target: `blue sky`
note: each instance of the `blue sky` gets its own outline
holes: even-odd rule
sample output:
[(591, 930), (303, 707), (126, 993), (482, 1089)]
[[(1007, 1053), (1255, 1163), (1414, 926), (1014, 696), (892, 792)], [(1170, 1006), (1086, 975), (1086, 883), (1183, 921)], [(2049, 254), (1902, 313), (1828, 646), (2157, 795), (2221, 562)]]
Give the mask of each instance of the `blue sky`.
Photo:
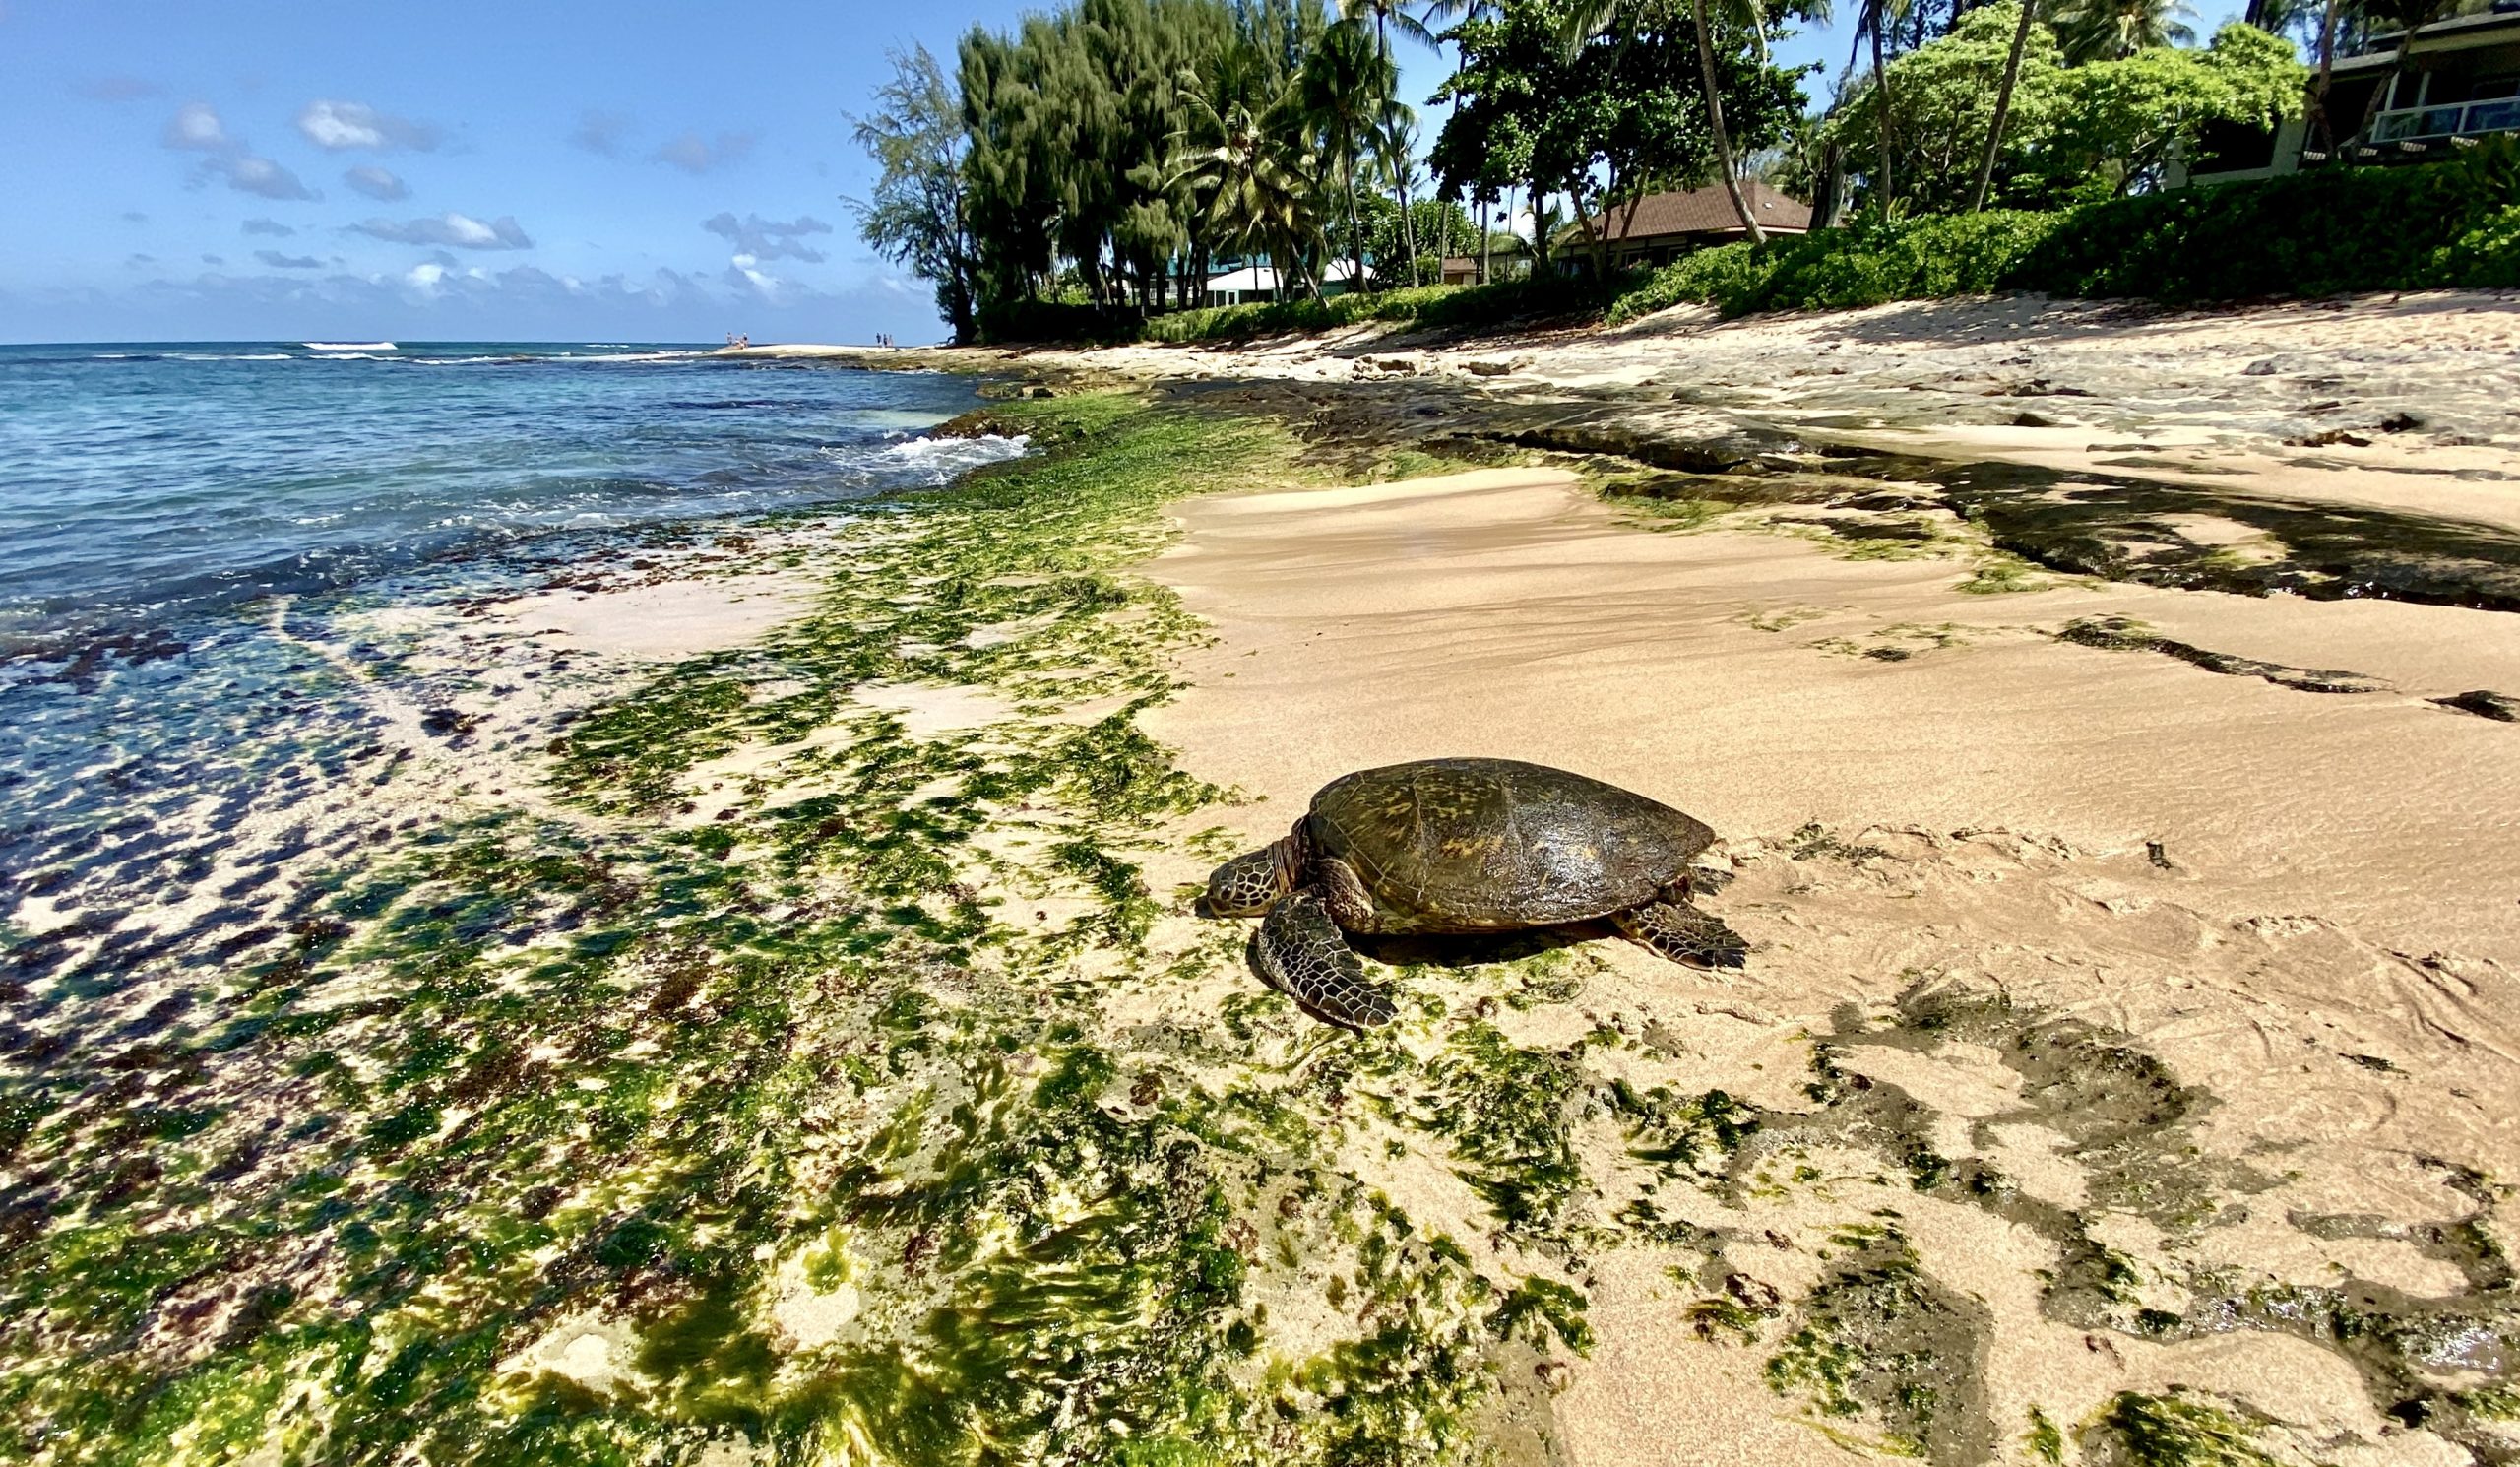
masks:
[[(864, 194), (871, 175), (848, 123), (888, 72), (887, 50), (922, 42), (945, 58), (970, 26), (1008, 27), (1029, 6), (1010, 0), (759, 0), (743, 6), (617, 0), (435, 0), (426, 6), (217, 0), (0, 0), (0, 197), (11, 204), (0, 241), (0, 341), (307, 339), (714, 341), (729, 330), (765, 340), (932, 340), (941, 334), (926, 287), (868, 254), (842, 197)], [(1431, 51), (1404, 55), (1408, 95), (1422, 99), (1445, 72)], [(1788, 45), (1785, 57), (1843, 65), (1845, 42), (1825, 32)]]

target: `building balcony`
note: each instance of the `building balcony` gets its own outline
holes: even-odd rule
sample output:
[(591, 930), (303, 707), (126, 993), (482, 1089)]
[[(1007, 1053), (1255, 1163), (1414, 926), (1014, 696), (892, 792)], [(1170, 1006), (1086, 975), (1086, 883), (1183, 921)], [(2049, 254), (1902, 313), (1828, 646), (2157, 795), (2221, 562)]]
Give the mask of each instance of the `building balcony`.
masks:
[(2400, 143), (2520, 131), (2520, 97), (2504, 97), (2461, 103), (2400, 109), (2377, 114), (2366, 137), (2371, 144)]

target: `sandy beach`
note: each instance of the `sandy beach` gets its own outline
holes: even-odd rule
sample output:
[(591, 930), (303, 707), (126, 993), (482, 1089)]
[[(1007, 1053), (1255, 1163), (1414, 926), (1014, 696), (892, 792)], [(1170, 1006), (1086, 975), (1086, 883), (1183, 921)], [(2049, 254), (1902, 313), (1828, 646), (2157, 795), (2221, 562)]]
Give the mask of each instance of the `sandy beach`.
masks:
[[(2462, 1283), (2415, 1242), (2425, 1225), (2474, 1209), (2423, 1159), (2457, 1155), (2497, 1176), (2520, 1164), (2507, 1099), (2518, 1092), (2520, 837), (2507, 729), (2401, 694), (2320, 695), (2054, 639), (2066, 620), (2103, 612), (2141, 617), (2195, 642), (2316, 667), (2351, 663), (2411, 683), (2512, 680), (2520, 646), (2494, 613), (2377, 604), (2299, 606), (2102, 584), (1986, 601), (1953, 591), (1947, 564), (1852, 562), (1777, 536), (1638, 534), (1563, 474), (1494, 471), (1361, 488), (1204, 499), (1183, 508), (1184, 541), (1153, 566), (1221, 636), (1187, 665), (1192, 690), (1145, 720), (1195, 770), (1268, 795), (1259, 811), (1295, 809), (1326, 774), (1440, 752), (1507, 755), (1583, 770), (1669, 800), (1715, 823), (1741, 877), (1715, 903), (1754, 943), (1742, 975), (1692, 974), (1609, 940), (1573, 1012), (1539, 1009), (1504, 1027), (1519, 1043), (1560, 1045), (1605, 1018), (1662, 1039), (1623, 1075), (1807, 1110), (1794, 1075), (1760, 1071), (1812, 1034), (1863, 1035), (1913, 989), (2003, 992), (2017, 1008), (2101, 1026), (2217, 1102), (2190, 1135), (2218, 1163), (2282, 1157), (2225, 1225), (2184, 1237), (2139, 1224), (2111, 1235), (2154, 1289), (2235, 1266), (2313, 1289), (2350, 1274), (2431, 1295)], [(1804, 1196), (1747, 1203), (1721, 1272), (1808, 1289), (1829, 1235), (1891, 1206), (1925, 1269), (1985, 1307), (1988, 1410), (2085, 1418), (2117, 1393), (2181, 1383), (2247, 1401), (2307, 1443), (2359, 1437), (2352, 1461), (2450, 1461), (2378, 1415), (2344, 1365), (2289, 1339), (2236, 1334), (2100, 1344), (2040, 1308), (2054, 1243), (2020, 1222), (1916, 1198), (1907, 1179), (1834, 1177)], [(1556, 1405), (1572, 1462), (1831, 1461), (1843, 1447), (1725, 1347), (1700, 1344), (1685, 1297), (1649, 1251), (1613, 1255), (1588, 1280), (1605, 1346)], [(1862, 1048), (1842, 1064), (1929, 1108), (1940, 1142), (2076, 1207), (2093, 1191), (2069, 1136), (2034, 1119), (2017, 1075), (1985, 1044)], [(1900, 628), (1949, 629), (1889, 664), (1830, 643), (1905, 646)], [(2300, 1228), (2322, 1215), (2389, 1220), (2342, 1240)]]
[[(2410, 1379), (2281, 1326), (2229, 1327), (2288, 1292), (2499, 1313), (2500, 1263), (2474, 1268), (2428, 1244), (2446, 1225), (2500, 1240), (2499, 1191), (2467, 1180), (2520, 1167), (2509, 1102), (2520, 1093), (2520, 787), (2508, 725), (2462, 710), (2457, 692), (2520, 687), (2520, 636), (2506, 611), (2400, 601), (2231, 595), (2121, 576), (2036, 575), (2022, 594), (1977, 594), (1950, 557), (1866, 558), (1752, 512), (1673, 535), (1568, 471), (1491, 470), (1352, 488), (1199, 499), (1178, 511), (1183, 540), (1151, 567), (1219, 636), (1184, 665), (1189, 690), (1142, 720), (1196, 771), (1265, 797), (1240, 832), (1258, 843), (1333, 773), (1438, 753), (1504, 755), (1574, 768), (1655, 796), (1715, 823), (1739, 878), (1715, 903), (1754, 944), (1742, 975), (1686, 974), (1619, 941), (1596, 941), (1574, 1013), (1541, 1008), (1494, 1022), (1535, 1051), (1615, 1029), (1601, 1081), (1725, 1093), (1811, 1120), (1810, 1188), (1732, 1189), (1713, 1217), (1717, 1249), (1621, 1248), (1582, 1272), (1603, 1343), (1553, 1407), (1568, 1461), (1822, 1461), (1883, 1448), (1881, 1397), (1797, 1391), (1778, 1370), (1818, 1317), (1872, 1351), (1934, 1332), (1824, 1306), (1853, 1230), (1890, 1215), (1907, 1261), (1954, 1295), (1924, 1352), (1976, 1350), (1971, 1424), (1921, 1443), (1935, 1461), (2036, 1454), (2037, 1422), (2098, 1421), (2127, 1398), (2220, 1402), (2273, 1460), (2451, 1461), (2512, 1449), (2483, 1410), (2442, 1439), (2386, 1397)], [(2494, 297), (2434, 297), (2203, 316), (2015, 300), (1721, 325), (1690, 311), (1597, 336), (1468, 346), (1369, 335), (1225, 353), (1140, 348), (1084, 354), (1078, 365), (1175, 382), (1228, 376), (1278, 381), (1313, 405), (1316, 444), (1427, 442), (1364, 417), (1530, 424), (1534, 406), (1576, 410), (1550, 446), (1685, 465), (1688, 446), (1775, 430), (1916, 458), (2034, 466), (2068, 499), (2083, 477), (2202, 490), (2209, 502), (2156, 506), (2128, 539), (2230, 558), (2288, 552), (2234, 503), (2373, 511), (2488, 543), (2520, 522), (2506, 402), (2520, 316)], [(2058, 1083), (2017, 1059), (2033, 1034), (2066, 1032), (2155, 1066), (2186, 1094), (2142, 1166), (2200, 1188), (2183, 1216), (2109, 1199), (2127, 1157), (2055, 1110)], [(2080, 1218), (2073, 1229), (1880, 1173), (1879, 1119), (1832, 1121), (1778, 1059), (1813, 1038), (1944, 1158)], [(1596, 1216), (1654, 1186), (1630, 1150), (1597, 1132)], [(2058, 1272), (2094, 1246), (2124, 1269), (2114, 1304), (2071, 1300)], [(1358, 1163), (1412, 1209), (1461, 1206), (1408, 1172)], [(1996, 1004), (2008, 1019), (1977, 1029), (1938, 1017), (1950, 1005)], [(2432, 1367), (2498, 1375), (2502, 1347)], [(2147, 630), (2135, 646), (2081, 633), (2130, 622)], [(1311, 388), (1348, 381), (1370, 408)]]

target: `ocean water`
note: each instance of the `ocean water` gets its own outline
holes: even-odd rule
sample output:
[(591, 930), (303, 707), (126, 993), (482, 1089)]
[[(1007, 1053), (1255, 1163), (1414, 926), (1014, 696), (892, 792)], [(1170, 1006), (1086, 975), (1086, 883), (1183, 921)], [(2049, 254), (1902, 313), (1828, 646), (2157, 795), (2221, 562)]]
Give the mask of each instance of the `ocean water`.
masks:
[[(742, 537), (771, 512), (850, 514), (869, 495), (942, 484), (973, 465), (1022, 453), (1022, 440), (924, 436), (978, 400), (967, 378), (712, 359), (695, 349), (623, 344), (0, 346), (0, 1083), (20, 1025), (38, 1012), (57, 1034), (85, 1034), (102, 1011), (91, 1000), (169, 964), (218, 966), (195, 939), (247, 920), (358, 797), (346, 794), (398, 708), (425, 709), (484, 688), (484, 670), (405, 658), (372, 630), (378, 612), (433, 614), (633, 565), (646, 547)], [(22, 981), (44, 969), (23, 939), (71, 916), (113, 936), (87, 963), (87, 977), (29, 1001)], [(261, 882), (202, 891), (205, 871), (256, 841)], [(171, 908), (211, 923), (188, 938), (153, 931), (131, 914)], [(566, 659), (500, 678), (588, 677)]]
[(1003, 441), (927, 441), (920, 431), (975, 403), (965, 379), (710, 357), (702, 348), (649, 344), (279, 343), (0, 347), (0, 656), (166, 624), (271, 594), (325, 591), (521, 543), (833, 501), (944, 480), (971, 464), (1012, 451)]

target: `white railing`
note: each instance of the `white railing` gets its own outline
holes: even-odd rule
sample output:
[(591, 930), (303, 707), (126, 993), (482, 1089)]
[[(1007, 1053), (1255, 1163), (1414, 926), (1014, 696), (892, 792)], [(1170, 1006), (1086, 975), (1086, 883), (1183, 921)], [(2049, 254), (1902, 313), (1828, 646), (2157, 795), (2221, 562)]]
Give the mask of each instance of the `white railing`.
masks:
[(2368, 139), (2375, 144), (2520, 130), (2520, 96), (2381, 112), (2374, 118)]

